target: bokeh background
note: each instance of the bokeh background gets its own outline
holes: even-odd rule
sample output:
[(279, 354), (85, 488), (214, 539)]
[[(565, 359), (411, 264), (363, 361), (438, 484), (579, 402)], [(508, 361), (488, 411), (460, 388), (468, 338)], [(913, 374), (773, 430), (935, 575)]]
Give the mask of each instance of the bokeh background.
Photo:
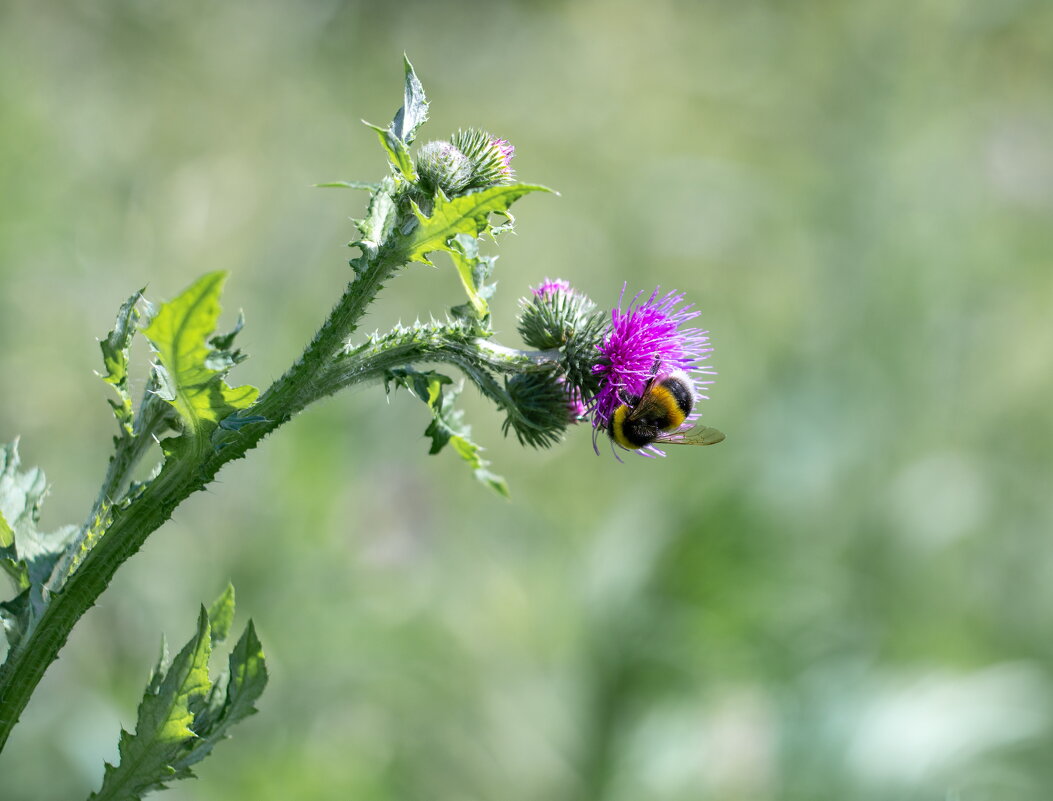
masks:
[[(719, 375), (703, 417), (729, 434), (724, 444), (652, 460), (594, 455), (586, 429), (549, 452), (525, 451), (501, 437), (499, 416), (466, 391), (476, 437), (513, 487), (510, 502), (487, 493), (449, 453), (428, 458), (423, 406), (373, 388), (316, 405), (190, 502), (127, 564), (49, 671), (0, 761), (2, 801), (80, 799), (97, 787), (122, 725), (129, 727), (162, 631), (177, 645), (189, 637), (197, 608), (235, 581), (240, 621), (256, 620), (272, 674), (260, 711), (167, 799), (758, 801), (765, 799), (1048, 799), (1053, 791), (1053, 270), (1053, 5), (1037, 0), (722, 2), (154, 2), (69, 3), (4, 0), (0, 19), (0, 440), (22, 435), (23, 463), (44, 467), (52, 485), (44, 527), (83, 519), (101, 479), (112, 429), (97, 346), (122, 300), (144, 284), (153, 299), (171, 297), (205, 270), (228, 269), (227, 320), (246, 309), (242, 344), (253, 356), (233, 377), (265, 387), (298, 353), (349, 279), (350, 216), (361, 214), (364, 194), (311, 188), (316, 181), (379, 178), (385, 159), (360, 118), (386, 124), (401, 100), (401, 53), (410, 54), (433, 105), (422, 142), (476, 124), (514, 141), (519, 176), (561, 190), (518, 203), (518, 235), (501, 240), (495, 318), (502, 342), (515, 346), (515, 299), (544, 276), (564, 276), (607, 305), (622, 288), (679, 287), (703, 310)], [(437, 271), (416, 265), (390, 286), (367, 323), (380, 328), (436, 313), (462, 299), (445, 260)]]

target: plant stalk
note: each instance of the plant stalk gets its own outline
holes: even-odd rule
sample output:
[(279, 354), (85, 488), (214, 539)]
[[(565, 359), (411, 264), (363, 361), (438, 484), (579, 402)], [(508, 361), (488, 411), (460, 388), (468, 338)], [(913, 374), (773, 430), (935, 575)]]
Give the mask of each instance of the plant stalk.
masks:
[[(207, 443), (194, 455), (198, 458), (167, 462), (156, 477), (127, 506), (106, 509), (112, 516), (108, 529), (80, 559), (76, 568), (55, 591), (36, 625), (23, 636), (0, 667), (0, 752), (48, 666), (55, 660), (77, 621), (95, 603), (122, 563), (139, 550), (149, 535), (165, 522), (180, 503), (192, 493), (205, 487), (224, 464), (239, 458), (317, 397), (315, 384), (329, 362), (340, 350), (380, 288), (401, 264), (398, 252), (381, 249), (351, 284), (297, 362), (264, 393), (250, 411), (265, 421), (241, 428), (228, 446), (214, 451)], [(118, 480), (109, 472), (103, 492)]]
[(56, 659), (78, 619), (95, 603), (121, 565), (142, 547), (148, 536), (163, 524), (182, 501), (211, 482), (224, 464), (239, 458), (309, 404), (352, 385), (382, 380), (392, 368), (423, 362), (455, 363), (486, 394), (502, 402), (505, 392), (490, 374), (544, 369), (559, 358), (559, 351), (522, 351), (504, 347), (470, 335), (454, 326), (434, 326), (409, 335), (392, 334), (358, 350), (348, 350), (347, 342), (372, 299), (401, 264), (396, 251), (387, 256), (382, 249), (347, 290), (302, 355), (242, 416), (253, 420), (233, 430), (220, 430), (220, 447), (204, 442), (192, 458), (165, 462), (157, 476), (124, 507), (114, 502), (144, 449), (119, 453), (111, 464), (102, 492), (85, 529), (91, 535), (66, 563), (66, 570), (53, 576), (54, 591), (40, 619), (8, 655), (0, 670), (0, 751), (48, 666)]

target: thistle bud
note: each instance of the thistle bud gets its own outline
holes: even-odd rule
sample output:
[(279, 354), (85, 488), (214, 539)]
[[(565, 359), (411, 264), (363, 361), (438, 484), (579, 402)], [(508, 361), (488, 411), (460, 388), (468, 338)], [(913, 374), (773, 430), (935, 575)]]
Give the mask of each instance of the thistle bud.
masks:
[(472, 165), (472, 176), (467, 188), (478, 188), (511, 183), (516, 177), (510, 163), (516, 149), (506, 140), (495, 137), (485, 131), (477, 129), (458, 130), (452, 138), (452, 142), (468, 159)]
[(567, 387), (564, 379), (553, 371), (540, 373), (523, 373), (515, 375), (506, 381), (505, 388), (511, 400), (511, 406), (507, 409), (508, 415), (503, 425), (503, 431), (507, 435), (509, 428), (513, 429), (520, 443), (537, 448), (549, 447), (560, 440), (568, 424), (577, 420), (577, 416), (571, 417)]
[(560, 349), (563, 369), (564, 403), (571, 411), (570, 416), (575, 420), (584, 413), (584, 401), (591, 398), (598, 387), (598, 380), (594, 372), (598, 346), (602, 340), (607, 326), (606, 320), (587, 296), (571, 287), (569, 283), (561, 279), (547, 279), (532, 290), (532, 297), (521, 299), (518, 330), (525, 342), (533, 347), (544, 350)]
[(569, 283), (561, 279), (547, 279), (532, 290), (532, 297), (521, 299), (518, 329), (524, 341), (533, 347), (541, 349), (549, 349), (563, 347), (593, 315), (596, 306), (588, 297), (572, 288)]
[(473, 166), (469, 159), (455, 145), (445, 141), (431, 141), (420, 147), (417, 156), (416, 165), (420, 187), (431, 195), (440, 190), (449, 197), (461, 192), (468, 188), (473, 176)]

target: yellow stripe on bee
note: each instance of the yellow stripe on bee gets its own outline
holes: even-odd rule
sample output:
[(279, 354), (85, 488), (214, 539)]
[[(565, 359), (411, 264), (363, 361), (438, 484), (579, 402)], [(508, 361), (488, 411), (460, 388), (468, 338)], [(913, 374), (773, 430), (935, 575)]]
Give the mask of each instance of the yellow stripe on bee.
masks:
[(677, 430), (685, 422), (687, 413), (681, 406), (678, 397), (662, 382), (653, 386), (650, 391), (656, 405), (660, 406), (666, 415), (659, 426), (666, 431)]
[(640, 446), (632, 443), (625, 437), (624, 426), (627, 418), (630, 412), (630, 407), (623, 404), (615, 410), (611, 419), (610, 429), (611, 433), (617, 444), (624, 448), (632, 450), (638, 449)]

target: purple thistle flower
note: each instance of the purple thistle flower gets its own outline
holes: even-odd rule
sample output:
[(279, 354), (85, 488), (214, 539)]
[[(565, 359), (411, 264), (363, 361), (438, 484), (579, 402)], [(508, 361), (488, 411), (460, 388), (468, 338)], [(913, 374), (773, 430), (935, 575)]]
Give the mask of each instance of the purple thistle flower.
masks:
[[(626, 308), (622, 308), (625, 291), (624, 285), (618, 306), (612, 310), (610, 328), (599, 345), (600, 359), (592, 370), (599, 380), (600, 388), (591, 401), (592, 422), (595, 430), (606, 429), (615, 410), (629, 398), (639, 397), (651, 377), (679, 370), (699, 374), (713, 374), (712, 368), (701, 364), (713, 349), (708, 344), (708, 332), (683, 326), (701, 314), (690, 305), (683, 305), (684, 294), (674, 291), (661, 295), (658, 287), (645, 302), (639, 302), (642, 293), (636, 294)], [(696, 390), (712, 381), (694, 379)], [(655, 448), (650, 447), (643, 449), (654, 455), (663, 453)], [(688, 419), (697, 417), (697, 412)]]
[(541, 284), (531, 289), (534, 296), (540, 298), (555, 294), (559, 292), (568, 293), (573, 291), (569, 282), (563, 279), (552, 279), (546, 278)]

